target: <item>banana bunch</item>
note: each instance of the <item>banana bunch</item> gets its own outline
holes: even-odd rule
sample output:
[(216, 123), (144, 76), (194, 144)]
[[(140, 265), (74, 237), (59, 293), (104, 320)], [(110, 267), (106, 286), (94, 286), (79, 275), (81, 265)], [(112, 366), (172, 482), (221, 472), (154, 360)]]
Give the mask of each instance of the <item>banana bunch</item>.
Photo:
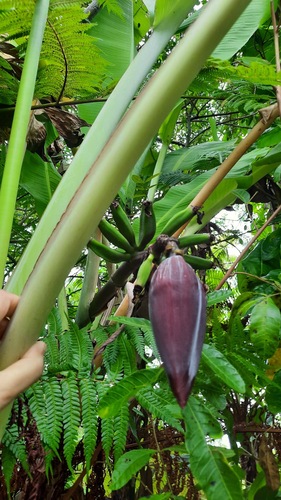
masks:
[(104, 217), (100, 222), (98, 226), (103, 235), (115, 248), (106, 245), (92, 238), (88, 243), (88, 247), (99, 256), (108, 262), (117, 263), (125, 262), (129, 260), (138, 253), (143, 251), (153, 238), (156, 230), (156, 222), (152, 202), (146, 201), (143, 202), (140, 215), (140, 224), (138, 242), (137, 242), (134, 230), (130, 220), (125, 211), (117, 201), (113, 201), (110, 208), (115, 225), (109, 222)]

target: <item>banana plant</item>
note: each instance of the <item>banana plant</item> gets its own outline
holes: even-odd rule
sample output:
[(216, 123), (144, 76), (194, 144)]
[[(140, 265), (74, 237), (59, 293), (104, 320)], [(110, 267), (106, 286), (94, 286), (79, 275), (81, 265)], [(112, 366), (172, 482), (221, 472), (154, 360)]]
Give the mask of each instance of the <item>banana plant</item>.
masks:
[[(179, 0), (171, 6), (164, 6), (163, 2), (157, 2), (154, 17), (154, 33), (149, 41), (133, 60), (96, 120), (53, 196), (18, 266), (6, 286), (8, 290), (22, 294), (21, 300), (1, 347), (0, 368), (4, 368), (15, 360), (37, 339), (55, 299), (59, 294), (68, 273), (91, 238), (103, 215), (133, 167), (165, 119), (213, 51), (250, 2), (246, 0), (239, 2), (232, 0), (223, 3), (219, 0), (210, 1), (165, 62), (148, 82), (127, 111), (128, 105), (157, 57), (173, 33), (196, 2)], [(0, 417), (0, 435), (4, 429), (8, 411), (3, 411)]]

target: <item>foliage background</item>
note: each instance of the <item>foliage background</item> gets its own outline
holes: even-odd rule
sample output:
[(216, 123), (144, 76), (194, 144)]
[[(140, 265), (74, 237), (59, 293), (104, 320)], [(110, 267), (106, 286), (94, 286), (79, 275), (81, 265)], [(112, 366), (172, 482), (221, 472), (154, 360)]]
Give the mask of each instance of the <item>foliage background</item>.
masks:
[[(43, 378), (20, 396), (14, 404), (1, 447), (1, 498), (41, 498), (173, 498), (241, 499), (276, 498), (280, 497), (280, 325), (280, 255), (281, 241), (280, 216), (275, 216), (244, 256), (229, 280), (221, 287), (221, 279), (242, 249), (280, 206), (280, 124), (277, 118), (239, 160), (205, 203), (202, 223), (192, 220), (185, 233), (204, 232), (212, 234), (212, 242), (189, 246), (188, 256), (212, 261), (212, 268), (197, 260), (197, 273), (208, 289), (208, 316), (206, 337), (199, 370), (189, 403), (182, 413), (171, 392), (160, 361), (145, 307), (129, 317), (115, 312), (130, 288), (123, 287), (128, 278), (135, 278), (140, 260), (131, 268), (104, 312), (90, 313), (93, 299), (106, 292), (119, 265), (98, 257), (85, 248), (71, 271), (40, 335), (48, 345)], [(137, 51), (150, 40), (153, 17), (147, 2), (106, 1), (93, 11), (82, 2), (52, 0), (50, 6), (37, 77), (25, 155), (22, 167), (4, 282), (9, 280), (44, 211), (89, 128)], [(243, 17), (238, 28), (242, 39), (226, 40), (208, 60), (178, 104), (173, 116), (164, 123), (143, 154), (117, 195), (137, 238), (142, 204), (157, 179), (153, 205), (157, 223), (156, 235), (160, 234), (168, 221), (188, 205), (217, 169), (259, 120), (258, 111), (276, 102), (280, 77), (275, 53), (270, 3), (251, 1), (251, 27)], [(0, 33), (1, 142), (0, 173), (2, 177), (13, 115), (35, 1), (0, 1)], [(145, 79), (154, 74), (183, 36), (183, 30), (195, 20), (205, 2), (200, 2), (172, 37)], [(154, 170), (162, 150), (164, 159), (158, 180)], [(109, 208), (105, 216), (112, 227), (116, 225)], [(85, 296), (85, 284), (90, 283), (90, 298)], [(276, 1), (277, 24), (280, 12)]]

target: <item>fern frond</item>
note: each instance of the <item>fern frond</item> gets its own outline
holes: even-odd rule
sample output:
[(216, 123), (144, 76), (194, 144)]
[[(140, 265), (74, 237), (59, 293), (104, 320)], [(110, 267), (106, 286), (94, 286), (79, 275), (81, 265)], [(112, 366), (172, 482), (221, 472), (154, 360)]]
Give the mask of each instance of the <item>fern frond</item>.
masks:
[[(109, 456), (113, 445), (114, 429), (114, 417), (103, 419), (101, 421), (101, 433), (102, 445), (107, 463), (109, 463)], [(96, 388), (97, 386), (98, 399), (101, 400), (109, 388), (109, 386), (105, 383), (97, 383)]]
[(129, 419), (129, 408), (128, 404), (124, 404), (120, 409), (119, 415), (115, 417), (114, 422), (114, 433), (113, 442), (114, 458), (115, 464), (117, 461), (123, 453), (125, 449), (126, 442), (128, 429)]
[[(35, 96), (40, 98), (52, 95), (57, 101), (64, 97), (80, 97), (93, 96), (101, 87), (104, 76), (106, 64), (95, 44), (92, 36), (86, 33), (93, 25), (83, 22), (87, 17), (82, 8), (83, 2), (71, 1), (62, 2), (54, 0), (50, 4), (49, 14), (44, 36), (36, 84)], [(28, 0), (22, 1), (18, 0), (10, 1), (0, 1), (0, 33), (5, 33), (5, 40), (16, 40), (20, 54), (24, 56), (35, 4), (35, 0)], [(7, 87), (8, 82), (11, 78), (8, 73), (2, 72), (0, 80), (0, 88), (3, 79), (2, 86)], [(10, 102), (12, 98), (12, 91), (9, 95)]]
[(112, 418), (102, 419), (101, 422), (101, 429), (102, 445), (107, 463), (109, 463), (109, 458), (111, 450), (113, 445), (114, 429), (114, 417), (110, 417)]
[(29, 473), (29, 469), (26, 450), (25, 443), (23, 439), (19, 434), (19, 429), (17, 425), (18, 424), (14, 424), (8, 428), (5, 433), (3, 437), (2, 442), (10, 451), (13, 455), (21, 464), (25, 471)]
[(68, 330), (62, 332), (59, 338), (59, 343), (60, 365), (60, 371), (65, 371), (73, 368), (73, 353), (72, 346), (70, 340), (70, 333)]
[(36, 96), (41, 97), (52, 95), (58, 100), (63, 97), (82, 97), (94, 95), (101, 86), (105, 68), (105, 62), (101, 57), (97, 48), (94, 43), (94, 39), (86, 33), (91, 25), (83, 22), (87, 16), (83, 11), (80, 6), (73, 3), (66, 8), (56, 4), (51, 4), (48, 20), (45, 32), (39, 67), (36, 89)]
[(78, 441), (78, 431), (80, 424), (80, 406), (78, 385), (77, 381), (74, 377), (70, 377), (62, 380), (63, 408), (63, 421), (64, 431), (63, 435), (64, 439), (64, 447), (63, 449), (69, 470), (73, 472), (72, 464), (72, 460)]
[(179, 420), (174, 417), (171, 411), (167, 409), (167, 405), (171, 405), (173, 402), (173, 397), (170, 391), (163, 391), (163, 389), (151, 390), (143, 389), (137, 393), (136, 398), (139, 402), (143, 408), (147, 410), (154, 416), (178, 430), (179, 432), (183, 432), (183, 428), (180, 424)]
[(126, 332), (122, 332), (117, 339), (120, 355), (122, 359), (123, 368), (124, 372), (124, 376), (129, 375), (136, 370), (136, 356), (135, 351), (133, 347), (130, 343), (125, 333)]
[(88, 378), (84, 378), (79, 381), (79, 386), (81, 397), (81, 403), (82, 423), (84, 434), (84, 450), (87, 473), (90, 469), (91, 459), (96, 445), (97, 437), (98, 425), (97, 402), (97, 394), (95, 385), (92, 379)]
[(1, 456), (0, 463), (7, 490), (8, 497), (10, 498), (11, 488), (11, 481), (15, 465), (17, 460), (13, 452), (6, 446), (4, 444), (1, 450)]
[(139, 328), (135, 328), (127, 325), (125, 329), (125, 331), (129, 339), (129, 340), (132, 344), (140, 357), (142, 359), (147, 362), (147, 357), (145, 351), (145, 340), (142, 332)]
[(86, 328), (79, 330), (75, 323), (69, 323), (69, 338), (71, 346), (72, 358), (72, 365), (76, 370), (85, 374), (90, 374), (92, 355), (93, 357), (93, 349), (91, 340), (88, 332)]
[(222, 327), (221, 324), (220, 318), (218, 316), (218, 312), (216, 307), (215, 306), (212, 310), (212, 334), (211, 332), (213, 342), (218, 349), (218, 350), (223, 351), (225, 348), (225, 336), (226, 338), (225, 332)]
[(56, 455), (59, 459), (59, 447), (62, 430), (63, 412), (63, 403), (60, 382), (56, 377), (51, 377), (46, 380), (38, 382), (28, 389), (26, 393), (29, 398), (30, 409), (36, 421), (38, 429), (41, 435), (43, 441)]

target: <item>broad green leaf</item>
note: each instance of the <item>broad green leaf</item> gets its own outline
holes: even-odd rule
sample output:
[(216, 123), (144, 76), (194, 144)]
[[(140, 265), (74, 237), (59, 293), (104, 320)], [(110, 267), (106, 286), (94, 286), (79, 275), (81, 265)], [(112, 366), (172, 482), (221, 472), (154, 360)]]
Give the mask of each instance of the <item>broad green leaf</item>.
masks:
[(229, 59), (244, 46), (257, 29), (268, 10), (269, 0), (252, 0), (240, 17), (229, 31), (215, 50), (212, 55), (214, 58), (226, 60)]
[(274, 353), (279, 345), (281, 328), (281, 315), (279, 309), (270, 297), (265, 296), (256, 304), (252, 310), (250, 318), (250, 325), (249, 329), (251, 341), (253, 343), (254, 347), (258, 353), (265, 358), (271, 357)]
[(184, 418), (187, 418), (187, 407), (190, 407), (191, 411), (197, 415), (198, 422), (200, 422), (200, 426), (205, 435), (209, 434), (208, 435), (213, 438), (217, 439), (222, 437), (222, 430), (220, 425), (217, 419), (203, 402), (196, 398), (190, 395), (187, 405), (183, 411)]
[(185, 100), (181, 99), (179, 101), (165, 120), (161, 126), (159, 130), (159, 135), (164, 144), (165, 144), (169, 145), (172, 137), (177, 120), (179, 114), (182, 108), (184, 101)]
[(190, 455), (190, 468), (195, 478), (204, 492), (208, 500), (241, 500), (243, 497), (240, 481), (238, 477), (230, 467), (223, 454), (212, 447), (207, 445), (205, 438), (205, 431), (200, 418), (193, 406), (188, 403), (184, 411), (187, 434), (186, 435), (186, 443), (187, 449)]
[[(118, 3), (122, 10), (122, 16), (119, 16), (117, 13), (111, 12), (104, 8), (99, 11), (94, 20), (95, 24), (87, 33), (95, 38), (95, 43), (108, 63), (106, 71), (107, 79), (105, 83), (109, 88), (112, 84), (116, 84), (126, 70), (134, 56), (133, 9), (133, 2), (128, 2), (125, 0), (120, 0)], [(81, 104), (78, 106), (79, 116), (92, 125), (105, 103), (100, 101), (91, 103)]]
[(281, 370), (279, 370), (274, 377), (273, 381), (268, 385), (265, 396), (265, 400), (268, 406), (268, 410), (274, 414), (281, 413)]
[(21, 172), (20, 185), (26, 189), (34, 198), (36, 202), (36, 208), (40, 216), (48, 204), (53, 193), (61, 180), (61, 177), (54, 167), (48, 162), (44, 162), (39, 155), (26, 151)]
[(201, 170), (210, 170), (210, 166), (215, 166), (220, 164), (228, 155), (233, 150), (236, 140), (231, 140), (226, 142), (220, 141), (205, 142), (188, 148), (181, 148), (168, 154), (166, 157), (164, 164), (164, 172), (176, 171), (177, 170), (183, 170), (192, 171), (196, 169)]
[(184, 6), (186, 10), (186, 16), (191, 7), (197, 2), (190, 0), (175, 0), (171, 2), (164, 0), (156, 0), (155, 6), (154, 21), (154, 28), (158, 26), (159, 24), (169, 20), (170, 17), (174, 15), (176, 11)]
[(229, 387), (237, 392), (244, 393), (246, 389), (245, 384), (242, 378), (236, 369), (228, 360), (225, 356), (212, 345), (208, 344), (204, 344), (202, 354), (202, 361)]
[(247, 493), (247, 500), (256, 500), (256, 493), (266, 484), (266, 480), (265, 475), (263, 469), (261, 472), (260, 471), (251, 485)]
[(87, 33), (92, 35), (95, 39), (95, 43), (100, 50), (103, 56), (109, 64), (106, 70), (107, 81), (107, 85), (111, 85), (119, 80), (133, 59), (135, 50), (134, 44), (133, 21), (133, 2), (129, 2), (125, 0), (119, 0), (118, 3), (122, 10), (122, 16), (106, 9), (101, 9), (94, 19), (95, 25)]
[(216, 290), (207, 294), (207, 306), (210, 307), (217, 304), (225, 301), (230, 297), (234, 294), (233, 293), (232, 290), (227, 290), (224, 289), (220, 290)]
[(137, 371), (125, 378), (111, 388), (109, 390), (100, 401), (98, 412), (101, 418), (106, 418), (114, 416), (118, 414), (121, 405), (134, 395), (140, 390), (155, 384), (162, 372), (162, 368), (158, 368), (154, 369), (145, 369)]
[(110, 486), (111, 490), (117, 490), (121, 488), (143, 467), (148, 463), (150, 458), (157, 451), (150, 449), (136, 449), (138, 450), (133, 450), (126, 453), (121, 457), (120, 457), (115, 466), (112, 476), (112, 481)]

